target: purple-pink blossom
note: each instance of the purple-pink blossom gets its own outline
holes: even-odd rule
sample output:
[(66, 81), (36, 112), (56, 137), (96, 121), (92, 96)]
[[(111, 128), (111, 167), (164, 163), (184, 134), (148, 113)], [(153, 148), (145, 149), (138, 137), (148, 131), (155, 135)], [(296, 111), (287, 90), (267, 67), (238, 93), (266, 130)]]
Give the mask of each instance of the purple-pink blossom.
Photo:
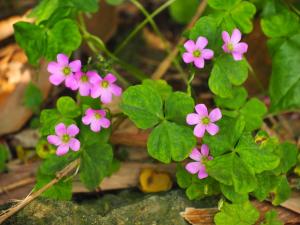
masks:
[(89, 71), (85, 72), (79, 71), (75, 73), (75, 78), (77, 82), (80, 95), (83, 96), (89, 96), (91, 92), (92, 86), (91, 80), (93, 79), (97, 79), (97, 77), (100, 77), (98, 73), (94, 71)]
[(80, 148), (80, 141), (74, 137), (79, 133), (79, 128), (74, 124), (67, 126), (62, 123), (58, 123), (60, 124), (56, 125), (55, 130), (56, 135), (49, 135), (47, 138), (48, 142), (58, 147), (55, 153), (59, 156), (66, 154), (69, 150), (70, 149), (74, 151), (78, 151)]
[(240, 31), (238, 29), (234, 29), (232, 33), (232, 36), (230, 37), (229, 33), (225, 31), (222, 32), (222, 38), (224, 42), (223, 46), (222, 47), (225, 53), (231, 53), (234, 59), (235, 60), (237, 61), (242, 60), (243, 56), (243, 54), (247, 52), (248, 47), (247, 43), (243, 42), (240, 42), (242, 36)]
[(75, 60), (71, 62), (69, 62), (69, 57), (64, 54), (58, 54), (57, 57), (57, 62), (53, 61), (49, 63), (47, 69), (49, 73), (51, 73), (49, 80), (52, 84), (56, 86), (60, 85), (64, 80), (65, 82), (65, 86), (73, 90), (77, 90), (78, 86), (77, 82), (73, 74), (81, 70), (81, 61), (79, 60)]
[(90, 108), (86, 110), (85, 115), (82, 119), (83, 124), (88, 125), (90, 125), (91, 130), (95, 132), (99, 132), (103, 126), (103, 128), (108, 128), (110, 125), (111, 124), (109, 119), (106, 118), (106, 111), (104, 110), (95, 110)]
[(213, 157), (209, 155), (209, 149), (207, 145), (203, 144), (201, 147), (201, 152), (196, 148), (194, 148), (189, 156), (192, 159), (196, 161), (197, 162), (191, 162), (187, 164), (185, 168), (189, 173), (194, 174), (198, 173), (198, 178), (201, 179), (208, 177), (208, 175), (206, 171), (205, 163), (208, 161), (213, 159)]
[(184, 47), (185, 48), (187, 52), (183, 53), (182, 57), (184, 62), (187, 63), (191, 63), (193, 62), (196, 67), (202, 69), (200, 68), (204, 68), (205, 62), (205, 60), (208, 60), (214, 57), (214, 52), (210, 49), (206, 49), (205, 47), (207, 46), (208, 42), (208, 41), (205, 37), (199, 36), (196, 42), (196, 44), (193, 40), (189, 40), (185, 42)]
[(200, 138), (204, 136), (205, 131), (207, 131), (210, 135), (214, 135), (218, 133), (219, 129), (219, 127), (214, 123), (222, 118), (221, 110), (218, 108), (213, 109), (208, 115), (208, 112), (207, 107), (203, 104), (197, 104), (195, 107), (196, 113), (192, 113), (187, 115), (186, 120), (187, 124), (192, 125), (196, 125), (194, 129), (194, 134), (195, 136)]
[(112, 95), (119, 96), (122, 94), (122, 89), (117, 85), (115, 83), (117, 79), (116, 78), (113, 74), (109, 73), (103, 78), (99, 77), (101, 76), (95, 77), (94, 76), (91, 80), (92, 86), (91, 92), (91, 96), (94, 98), (98, 98), (99, 96), (102, 102), (103, 103), (110, 103), (112, 100)]

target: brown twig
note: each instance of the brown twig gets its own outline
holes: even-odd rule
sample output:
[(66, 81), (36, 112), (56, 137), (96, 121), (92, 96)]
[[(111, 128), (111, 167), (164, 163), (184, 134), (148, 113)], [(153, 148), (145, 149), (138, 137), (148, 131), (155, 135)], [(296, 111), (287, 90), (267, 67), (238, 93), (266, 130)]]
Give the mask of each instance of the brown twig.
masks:
[(63, 169), (57, 173), (55, 178), (47, 184), (40, 189), (27, 196), (26, 198), (18, 203), (14, 206), (3, 212), (0, 216), (0, 224), (1, 224), (10, 217), (16, 213), (39, 196), (48, 189), (57, 183), (75, 169), (80, 161), (78, 158), (77, 160), (76, 160), (69, 164)]
[[(166, 58), (163, 60), (152, 75), (152, 79), (160, 79), (166, 72), (170, 66), (172, 62), (176, 56), (178, 54), (179, 50), (178, 46), (182, 45), (185, 41), (186, 39), (185, 37), (181, 37), (176, 45)], [(196, 13), (190, 22), (185, 29), (185, 31), (191, 29), (194, 25), (200, 16), (201, 16), (205, 9), (207, 5), (207, 0), (203, 0), (199, 5), (198, 9), (197, 9)]]
[(0, 188), (0, 195), (4, 193), (8, 193), (10, 191), (27, 185), (30, 184), (34, 183), (36, 179), (33, 177), (27, 177), (23, 179), (8, 185), (1, 187)]

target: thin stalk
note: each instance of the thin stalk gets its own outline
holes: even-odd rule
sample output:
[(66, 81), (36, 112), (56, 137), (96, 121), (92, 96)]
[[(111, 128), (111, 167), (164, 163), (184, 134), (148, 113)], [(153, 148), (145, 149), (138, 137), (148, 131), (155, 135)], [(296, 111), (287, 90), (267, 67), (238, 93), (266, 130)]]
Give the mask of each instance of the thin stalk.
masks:
[(148, 22), (165, 9), (175, 1), (176, 0), (169, 0), (166, 2), (158, 8), (144, 20), (139, 24), (135, 27), (135, 28), (126, 38), (117, 48), (115, 51), (115, 54), (119, 53), (130, 41)]

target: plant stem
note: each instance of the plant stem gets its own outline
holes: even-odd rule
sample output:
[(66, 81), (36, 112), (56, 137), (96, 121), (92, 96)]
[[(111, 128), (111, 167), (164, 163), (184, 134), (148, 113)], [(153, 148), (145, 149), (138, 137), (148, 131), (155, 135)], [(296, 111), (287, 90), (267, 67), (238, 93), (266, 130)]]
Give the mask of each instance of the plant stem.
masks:
[(166, 2), (154, 11), (153, 13), (146, 17), (146, 19), (136, 26), (134, 30), (130, 33), (122, 43), (116, 48), (115, 53), (116, 54), (120, 52), (130, 41), (148, 22), (165, 9), (175, 1), (176, 0), (169, 0)]

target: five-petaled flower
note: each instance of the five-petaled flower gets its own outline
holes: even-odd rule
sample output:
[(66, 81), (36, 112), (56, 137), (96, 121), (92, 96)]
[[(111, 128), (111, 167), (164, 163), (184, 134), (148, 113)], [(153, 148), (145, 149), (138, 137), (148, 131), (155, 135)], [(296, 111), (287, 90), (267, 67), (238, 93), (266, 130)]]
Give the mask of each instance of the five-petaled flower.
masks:
[(91, 96), (94, 98), (98, 98), (99, 96), (103, 104), (104, 103), (110, 103), (112, 100), (112, 95), (119, 96), (122, 94), (122, 90), (119, 86), (115, 84), (116, 78), (114, 75), (109, 73), (103, 78), (102, 78), (99, 76), (91, 78), (92, 87), (91, 92)]
[(47, 138), (48, 142), (58, 147), (55, 153), (59, 156), (66, 154), (69, 150), (70, 149), (74, 151), (78, 151), (80, 148), (80, 144), (79, 140), (74, 137), (79, 133), (79, 128), (74, 124), (71, 125), (67, 127), (64, 123), (58, 123), (60, 124), (56, 125), (55, 130), (56, 135), (49, 135)]
[(201, 179), (208, 177), (208, 175), (206, 171), (205, 163), (208, 161), (213, 159), (213, 157), (209, 155), (209, 149), (207, 145), (203, 144), (201, 147), (201, 152), (196, 148), (194, 148), (189, 156), (192, 159), (196, 161), (197, 162), (191, 162), (187, 164), (185, 168), (189, 173), (194, 174), (198, 173), (198, 178)]
[(193, 62), (196, 67), (202, 69), (200, 68), (204, 68), (205, 60), (209, 60), (210, 59), (214, 56), (214, 52), (210, 49), (206, 49), (205, 47), (207, 46), (208, 42), (208, 41), (205, 37), (199, 36), (196, 42), (196, 43), (192, 40), (187, 40), (189, 41), (185, 42), (184, 47), (185, 48), (187, 52), (186, 52), (182, 55), (184, 63), (191, 63)]
[(90, 108), (86, 110), (85, 115), (82, 119), (83, 124), (87, 125), (91, 124), (90, 125), (91, 130), (95, 132), (99, 132), (103, 126), (103, 128), (108, 128), (110, 125), (111, 124), (109, 119), (106, 118), (106, 114), (105, 110), (94, 110)]
[(196, 113), (192, 113), (187, 115), (186, 120), (187, 124), (192, 125), (196, 125), (194, 129), (194, 135), (197, 137), (203, 137), (206, 130), (210, 135), (214, 135), (218, 133), (219, 129), (219, 127), (215, 124), (214, 123), (222, 118), (221, 110), (218, 108), (213, 109), (208, 115), (208, 112), (207, 107), (203, 104), (197, 104), (195, 107)]
[(51, 74), (49, 78), (49, 80), (52, 84), (57, 86), (61, 84), (64, 80), (65, 82), (66, 87), (67, 87), (73, 90), (77, 90), (78, 86), (77, 82), (73, 74), (81, 70), (81, 61), (79, 60), (75, 60), (71, 62), (69, 62), (69, 57), (64, 54), (58, 54), (57, 57), (57, 62), (53, 61), (49, 63), (47, 69)]
[(97, 79), (97, 77), (100, 77), (97, 72), (93, 71), (81, 72), (83, 71), (79, 71), (75, 73), (75, 78), (77, 82), (80, 95), (83, 96), (89, 96), (91, 91), (92, 85), (91, 80), (93, 79)]
[(225, 31), (222, 32), (222, 38), (224, 42), (223, 46), (222, 47), (225, 53), (231, 53), (234, 59), (235, 60), (237, 61), (242, 60), (243, 56), (243, 54), (247, 52), (248, 46), (246, 43), (242, 42), (240, 42), (242, 35), (241, 37), (241, 33), (238, 29), (234, 29), (232, 33), (232, 36), (230, 37), (229, 33)]

